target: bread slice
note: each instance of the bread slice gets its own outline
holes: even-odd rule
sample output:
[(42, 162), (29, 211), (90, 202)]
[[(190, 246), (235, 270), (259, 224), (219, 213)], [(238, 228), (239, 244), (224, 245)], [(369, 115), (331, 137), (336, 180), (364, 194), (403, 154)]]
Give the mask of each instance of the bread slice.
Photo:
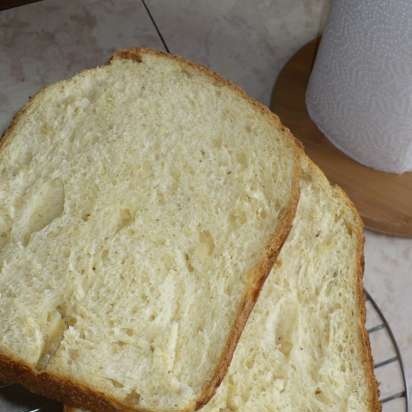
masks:
[(0, 240), (0, 378), (17, 381), (38, 392), (60, 400), (101, 411), (124, 409), (136, 411), (192, 411), (207, 402), (224, 376), (240, 334), (261, 287), (292, 224), (299, 193), (299, 149), (290, 134), (270, 111), (212, 72), (179, 58), (145, 49), (119, 51), (107, 66), (90, 70), (40, 91), (19, 113), (4, 136), (0, 154)]
[[(374, 377), (368, 337), (364, 327), (365, 313), (362, 286), (363, 260), (363, 236), (361, 220), (345, 194), (337, 187), (332, 187), (318, 168), (308, 159), (304, 160), (300, 199), (293, 227), (267, 280), (240, 339), (227, 374), (213, 399), (202, 408), (201, 412), (279, 412), (380, 411), (376, 381)], [(81, 412), (67, 407), (66, 412)]]

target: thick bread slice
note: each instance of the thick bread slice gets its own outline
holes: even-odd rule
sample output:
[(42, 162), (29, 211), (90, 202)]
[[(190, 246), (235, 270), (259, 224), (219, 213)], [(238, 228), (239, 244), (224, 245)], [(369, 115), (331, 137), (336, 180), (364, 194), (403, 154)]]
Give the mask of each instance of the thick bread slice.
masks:
[(0, 154), (0, 289), (0, 378), (21, 382), (33, 390), (64, 401), (98, 410), (169, 411), (194, 410), (209, 400), (224, 375), (241, 332), (263, 282), (291, 226), (299, 194), (299, 150), (292, 136), (268, 110), (245, 95), (242, 91), (206, 69), (175, 57), (144, 49), (119, 51), (108, 65), (84, 72), (68, 80), (48, 87), (35, 96), (18, 115), (5, 135)]
[[(359, 217), (346, 195), (338, 188), (330, 185), (320, 170), (309, 159), (303, 160), (303, 176), (301, 186), (301, 194), (293, 227), (267, 280), (240, 339), (227, 374), (214, 397), (202, 408), (201, 412), (279, 412), (380, 411), (377, 386), (374, 376), (368, 337), (364, 327), (365, 313), (362, 286), (363, 260), (363, 228)], [(72, 408), (66, 407), (66, 412), (76, 412)]]

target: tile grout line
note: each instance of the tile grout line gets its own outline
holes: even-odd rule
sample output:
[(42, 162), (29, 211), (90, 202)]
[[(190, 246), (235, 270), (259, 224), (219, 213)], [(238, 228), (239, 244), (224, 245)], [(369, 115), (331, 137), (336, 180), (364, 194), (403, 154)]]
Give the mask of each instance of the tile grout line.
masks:
[(141, 2), (143, 5), (150, 19), (153, 24), (158, 35), (162, 43), (165, 50), (169, 53), (170, 53), (170, 50), (154, 18), (150, 10), (145, 1), (146, 0), (141, 0)]

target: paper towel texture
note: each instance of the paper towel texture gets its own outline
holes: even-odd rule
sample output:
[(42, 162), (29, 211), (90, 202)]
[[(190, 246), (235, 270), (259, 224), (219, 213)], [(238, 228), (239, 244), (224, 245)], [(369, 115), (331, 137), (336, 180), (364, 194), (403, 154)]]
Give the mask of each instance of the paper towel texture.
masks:
[(306, 98), (307, 107), (311, 117), (324, 134), (339, 148), (354, 159), (368, 166), (381, 170), (398, 173), (412, 170), (412, 0), (333, 0), (328, 21), (326, 25), (308, 87)]

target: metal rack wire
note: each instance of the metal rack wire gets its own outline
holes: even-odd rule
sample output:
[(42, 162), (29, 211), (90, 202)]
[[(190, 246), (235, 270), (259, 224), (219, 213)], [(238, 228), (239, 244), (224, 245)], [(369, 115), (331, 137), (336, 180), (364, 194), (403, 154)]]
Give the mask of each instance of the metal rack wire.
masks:
[[(398, 382), (394, 379), (393, 374), (383, 374), (379, 377), (382, 394), (381, 401), (384, 412), (409, 412), (408, 406), (409, 401), (404, 367), (400, 351), (389, 324), (378, 306), (369, 293), (365, 290), (365, 295), (367, 306), (367, 315), (369, 319), (372, 319), (371, 324), (367, 329), (372, 343), (372, 351), (376, 362), (374, 366), (376, 375), (386, 368), (395, 368), (399, 373), (397, 376)], [(0, 412), (6, 412), (10, 411), (21, 412), (61, 412), (62, 408), (60, 404), (32, 394), (26, 391), (18, 385), (4, 385), (0, 387)], [(374, 338), (380, 333), (381, 339), (377, 340)], [(380, 348), (377, 343), (374, 345), (375, 342), (380, 342)], [(391, 388), (400, 388), (400, 390), (394, 390)]]
[[(391, 347), (385, 347), (385, 353), (394, 352), (394, 355), (375, 362), (374, 366), (376, 375), (383, 368), (394, 365), (399, 372), (398, 379), (401, 382), (393, 382), (391, 375), (385, 379), (391, 379), (388, 383), (393, 387), (400, 386), (401, 390), (393, 391), (389, 393), (383, 393), (380, 400), (382, 404), (382, 408), (384, 412), (387, 410), (396, 411), (409, 412), (409, 396), (406, 381), (406, 377), (402, 357), (397, 343), (390, 326), (379, 307), (369, 293), (366, 290), (364, 291), (367, 304), (368, 314), (369, 317), (374, 310), (376, 319), (373, 326), (369, 326), (367, 330), (371, 341), (374, 359), (378, 359), (374, 345), (374, 335), (378, 333), (384, 334), (383, 337), (387, 337)], [(387, 383), (382, 379), (380, 380), (378, 375), (378, 379), (382, 391), (385, 387)], [(385, 378), (385, 374), (381, 376)], [(396, 403), (396, 407), (392, 406)]]

